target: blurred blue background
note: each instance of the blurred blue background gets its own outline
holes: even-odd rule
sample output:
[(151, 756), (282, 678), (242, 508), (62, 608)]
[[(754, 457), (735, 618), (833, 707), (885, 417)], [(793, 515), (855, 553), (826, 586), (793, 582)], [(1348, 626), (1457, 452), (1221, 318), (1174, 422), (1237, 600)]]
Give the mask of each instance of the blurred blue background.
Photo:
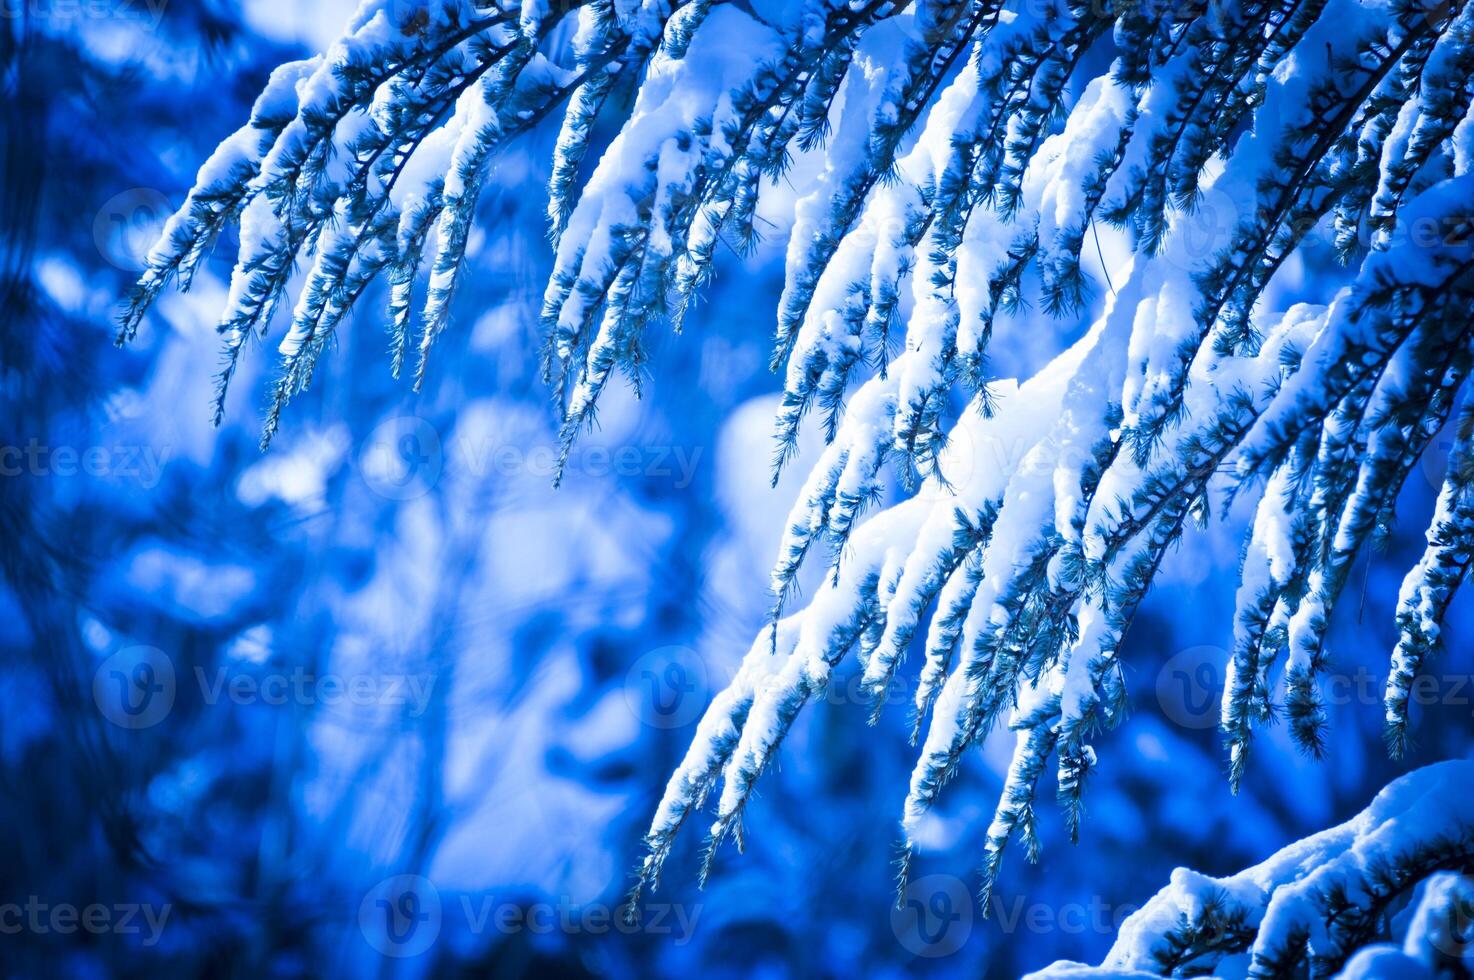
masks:
[[(973, 873), (1013, 740), (997, 733), (947, 793), (906, 909), (892, 909), (896, 823), (912, 759), (904, 704), (869, 729), (849, 669), (801, 722), (749, 813), (747, 854), (724, 850), (704, 891), (694, 881), (701, 842), (693, 829), (633, 928), (617, 920), (645, 823), (702, 710), (764, 622), (766, 570), (808, 452), (776, 490), (768, 488), (769, 432), (778, 383), (765, 364), (782, 269), (784, 191), (767, 208), (770, 238), (748, 259), (730, 255), (684, 335), (654, 334), (646, 398), (610, 393), (597, 431), (577, 446), (563, 488), (549, 486), (558, 425), (537, 371), (537, 309), (549, 263), (542, 195), (553, 132), (544, 128), (504, 157), (484, 201), (468, 279), (421, 396), (389, 377), (384, 329), (366, 302), (266, 455), (256, 449), (274, 338), (246, 357), (220, 430), (209, 425), (218, 314), (233, 252), (228, 240), (188, 295), (168, 295), (128, 350), (113, 348), (111, 319), (146, 250), (210, 149), (239, 125), (272, 66), (326, 46), (353, 6), (346, 0), (13, 0), (0, 20), (0, 470), (4, 581), (0, 589), (0, 967), (10, 976), (380, 975), (1014, 976), (1058, 958), (1099, 958), (1116, 923), (1164, 883), (1176, 864), (1226, 874), (1359, 809), (1397, 771), (1469, 751), (1473, 694), (1465, 650), (1454, 651), (1421, 718), (1417, 751), (1395, 766), (1381, 752), (1379, 705), (1399, 578), (1415, 557), (1441, 461), (1425, 459), (1386, 547), (1365, 559), (1333, 638), (1332, 757), (1321, 764), (1295, 755), (1282, 728), (1265, 733), (1242, 795), (1230, 798), (1214, 727), (1242, 523), (1231, 519), (1189, 536), (1164, 572), (1127, 641), (1133, 718), (1103, 738), (1082, 841), (1072, 847), (1047, 807), (1040, 864), (1012, 853), (987, 922), (976, 906)], [(1057, 338), (997, 344), (1000, 371), (1029, 370)], [(1450, 629), (1460, 636), (1469, 612), (1457, 603)]]

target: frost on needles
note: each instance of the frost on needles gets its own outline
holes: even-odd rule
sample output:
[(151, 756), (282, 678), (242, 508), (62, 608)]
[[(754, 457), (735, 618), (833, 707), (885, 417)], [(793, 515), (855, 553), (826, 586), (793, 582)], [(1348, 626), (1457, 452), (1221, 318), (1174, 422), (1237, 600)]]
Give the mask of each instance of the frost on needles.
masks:
[[(446, 328), (481, 190), (496, 178), (497, 152), (549, 116), (561, 116), (548, 194), (555, 267), (543, 298), (544, 372), (562, 412), (565, 455), (616, 372), (639, 389), (646, 330), (683, 318), (724, 241), (740, 249), (754, 242), (758, 199), (799, 153), (817, 155), (818, 172), (795, 208), (772, 357), (784, 380), (775, 465), (790, 462), (804, 416), (816, 411), (827, 445), (808, 473), (772, 571), (773, 613), (732, 682), (711, 704), (651, 823), (639, 886), (655, 885), (679, 828), (712, 801), (709, 853), (742, 833), (742, 809), (797, 715), (851, 651), (878, 696), (913, 646), (925, 656), (913, 702), (918, 758), (901, 820), (905, 848), (966, 753), (1001, 722), (1017, 744), (983, 857), (984, 900), (1011, 840), (1034, 856), (1036, 799), (1049, 768), (1073, 834), (1095, 758), (1091, 735), (1121, 718), (1125, 695), (1118, 650), (1160, 561), (1188, 522), (1253, 493), (1220, 723), (1236, 788), (1261, 725), (1279, 713), (1307, 752), (1327, 748), (1319, 689), (1328, 624), (1358, 551), (1384, 529), (1415, 460), (1452, 415), (1459, 431), (1422, 556), (1402, 586), (1385, 706), (1388, 748), (1400, 754), (1409, 738), (1408, 690), (1438, 651), (1441, 619), (1474, 554), (1474, 442), (1458, 396), (1470, 369), (1474, 258), (1474, 3), (1395, 0), (881, 2), (877, 0), (524, 2), (365, 0), (342, 38), (322, 56), (278, 68), (245, 126), (218, 148), (156, 248), (121, 320), (125, 341), (171, 278), (186, 288), (222, 228), (238, 223), (241, 242), (224, 315), (221, 397), (251, 336), (265, 336), (291, 285), (296, 290), (266, 417), (265, 440), (371, 282), (387, 281), (390, 363), (423, 383), (434, 338)], [(1315, 302), (1273, 309), (1267, 287), (1309, 240), (1330, 241), (1343, 267)], [(989, 376), (990, 343), (1074, 335), (1086, 308), (1104, 311), (1041, 372), (1017, 384)], [(1109, 277), (1093, 260), (1101, 224), (1122, 230), (1133, 255)], [(1205, 194), (1236, 208), (1230, 227), (1206, 248), (1195, 220)], [(798, 569), (816, 551), (828, 556), (824, 582), (801, 608), (792, 602)], [(587, 159), (600, 121), (618, 130), (596, 163)], [(878, 510), (890, 472), (914, 492)], [(955, 420), (946, 407), (959, 390), (971, 405)]]

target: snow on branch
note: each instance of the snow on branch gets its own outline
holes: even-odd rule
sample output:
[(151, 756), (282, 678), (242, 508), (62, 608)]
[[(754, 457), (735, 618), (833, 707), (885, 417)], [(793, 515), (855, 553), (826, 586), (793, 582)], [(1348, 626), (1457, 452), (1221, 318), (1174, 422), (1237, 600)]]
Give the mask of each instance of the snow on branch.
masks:
[[(686, 819), (712, 801), (707, 867), (723, 841), (741, 835), (744, 806), (801, 710), (852, 652), (871, 690), (885, 691), (913, 646), (924, 659), (913, 703), (918, 756), (900, 819), (907, 857), (942, 788), (995, 726), (1015, 732), (1016, 750), (981, 856), (985, 898), (1011, 841), (1033, 856), (1038, 785), (1049, 768), (1073, 833), (1096, 758), (1092, 735), (1124, 716), (1123, 641), (1163, 558), (1189, 522), (1256, 493), (1237, 600), (1221, 725), (1236, 788), (1262, 724), (1281, 714), (1306, 752), (1328, 750), (1319, 686), (1329, 625), (1358, 553), (1384, 532), (1409, 471), (1459, 403), (1471, 367), (1474, 285), (1474, 4), (1381, 0), (1278, 0), (1118, 5), (1072, 0), (827, 0), (754, 5), (716, 0), (590, 0), (552, 5), (479, 0), (365, 0), (343, 37), (320, 57), (278, 69), (245, 126), (217, 150), (155, 250), (122, 318), (120, 340), (132, 337), (170, 280), (186, 288), (225, 226), (239, 223), (240, 244), (223, 319), (223, 393), (248, 342), (291, 305), (265, 425), (265, 441), (371, 283), (387, 281), (391, 366), (424, 384), (435, 339), (448, 327), (479, 198), (511, 140), (558, 114), (548, 205), (555, 268), (543, 296), (544, 372), (562, 409), (565, 454), (617, 373), (641, 390), (646, 331), (681, 319), (713, 271), (718, 244), (752, 245), (759, 200), (800, 153), (816, 164), (795, 205), (772, 361), (784, 380), (774, 458), (791, 461), (804, 420), (817, 407), (826, 443), (793, 506), (772, 573), (773, 610), (731, 687), (714, 700), (652, 821), (638, 888), (654, 884)], [(1421, 559), (1402, 587), (1386, 707), (1389, 747), (1407, 743), (1409, 688), (1436, 653), (1444, 610), (1466, 576), (1474, 542), (1466, 416)], [(1315, 301), (1274, 309), (1276, 276), (1309, 248), (1344, 264)], [(1038, 338), (1059, 353), (1037, 376), (1016, 383), (991, 376), (989, 346)], [(791, 610), (797, 572), (818, 555), (829, 567), (809, 604)], [(1100, 226), (1130, 248), (1130, 260), (1107, 269)], [(618, 131), (593, 166), (596, 122)], [(880, 510), (893, 481), (910, 491)]]
[[(1171, 883), (1125, 921), (1100, 967), (1061, 962), (1030, 976), (1036, 980), (1155, 976), (1341, 977), (1347, 980), (1375, 977), (1465, 975), (1469, 965), (1470, 922), (1474, 909), (1474, 883), (1466, 875), (1474, 863), (1474, 797), (1468, 793), (1474, 762), (1450, 761), (1412, 772), (1386, 786), (1365, 810), (1345, 823), (1289, 845), (1260, 864), (1227, 878), (1213, 878), (1181, 867), (1172, 873)], [(1412, 900), (1400, 946), (1380, 941), (1397, 902)]]

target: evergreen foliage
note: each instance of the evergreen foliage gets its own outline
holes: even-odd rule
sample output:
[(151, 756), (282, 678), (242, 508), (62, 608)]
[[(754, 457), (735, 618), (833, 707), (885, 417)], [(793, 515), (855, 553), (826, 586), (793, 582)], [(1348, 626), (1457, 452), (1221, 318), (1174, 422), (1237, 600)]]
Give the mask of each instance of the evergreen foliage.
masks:
[[(920, 752), (903, 809), (904, 870), (924, 819), (968, 752), (1001, 723), (1016, 733), (1016, 750), (982, 858), (984, 906), (1009, 842), (1034, 855), (1039, 784), (1050, 768), (1073, 832), (1096, 758), (1092, 735), (1125, 714), (1121, 644), (1164, 556), (1188, 523), (1240, 502), (1251, 509), (1221, 724), (1235, 787), (1249, 764), (1256, 731), (1281, 714), (1307, 753), (1329, 750), (1318, 678), (1327, 667), (1326, 632), (1357, 556), (1387, 528), (1399, 490), (1436, 433), (1453, 417), (1459, 432), (1423, 556), (1404, 582), (1386, 704), (1388, 745), (1397, 753), (1409, 739), (1408, 689), (1437, 649), (1443, 612), (1466, 574), (1474, 541), (1470, 415), (1458, 403), (1470, 367), (1474, 258), (1474, 5), (1413, 0), (1239, 0), (1218, 4), (804, 0), (790, 5), (620, 0), (574, 3), (366, 0), (345, 36), (324, 56), (278, 69), (247, 125), (220, 147), (152, 255), (121, 322), (125, 341), (170, 279), (186, 285), (224, 226), (238, 221), (242, 241), (225, 314), (221, 396), (250, 337), (265, 334), (299, 267), (302, 275), (265, 424), (266, 440), (371, 281), (388, 280), (391, 363), (424, 384), (432, 343), (448, 326), (480, 195), (508, 141), (561, 111), (548, 205), (556, 262), (543, 300), (544, 372), (561, 413), (565, 457), (615, 373), (643, 384), (645, 333), (659, 320), (681, 324), (724, 242), (743, 250), (758, 236), (758, 201), (800, 154), (817, 158), (817, 178), (797, 203), (772, 357), (784, 380), (775, 465), (793, 460), (802, 418), (816, 408), (827, 445), (805, 480), (772, 574), (773, 614), (729, 687), (714, 699), (656, 811), (636, 891), (654, 884), (685, 820), (714, 800), (708, 855), (741, 832), (744, 808), (799, 712), (852, 651), (879, 700), (911, 646), (925, 652), (913, 706)], [(987, 352), (994, 338), (1058, 337), (1058, 357), (1022, 384), (991, 377)], [(1255, 944), (1254, 967), (1266, 976), (1290, 971), (1310, 925), (1299, 920)], [(1344, 284), (1287, 306), (1283, 280), (1332, 252)], [(832, 563), (805, 607), (792, 609), (798, 569), (826, 546)], [(1130, 258), (1107, 270), (1100, 225), (1130, 245)], [(1169, 941), (1177, 967), (1201, 954), (1190, 927)], [(605, 123), (619, 127), (597, 164), (586, 163)], [(907, 492), (884, 508), (893, 472)]]

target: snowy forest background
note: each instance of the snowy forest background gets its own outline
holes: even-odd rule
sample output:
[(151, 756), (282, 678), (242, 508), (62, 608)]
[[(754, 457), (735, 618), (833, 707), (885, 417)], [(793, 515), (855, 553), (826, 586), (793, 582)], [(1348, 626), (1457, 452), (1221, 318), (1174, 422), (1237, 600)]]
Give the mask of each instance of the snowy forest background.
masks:
[[(1070, 845), (1059, 813), (1041, 807), (1042, 861), (1005, 863), (987, 922), (976, 911), (976, 867), (1014, 739), (996, 731), (938, 805), (939, 829), (912, 874), (937, 924), (893, 912), (896, 818), (914, 757), (905, 710), (885, 711), (872, 732), (853, 662), (799, 722), (747, 815), (747, 852), (723, 851), (704, 890), (696, 887), (700, 840), (689, 834), (633, 928), (616, 922), (651, 813), (706, 704), (731, 675), (770, 612), (764, 586), (803, 468), (769, 488), (772, 421), (782, 384), (767, 366), (786, 233), (806, 175), (804, 159), (761, 205), (764, 238), (747, 257), (729, 251), (682, 335), (652, 329), (645, 398), (610, 387), (596, 432), (577, 443), (560, 490), (550, 488), (560, 435), (537, 369), (539, 306), (551, 266), (544, 196), (556, 123), (539, 127), (506, 152), (480, 203), (466, 277), (422, 395), (389, 377), (378, 324), (343, 332), (266, 455), (257, 450), (266, 359), (243, 360), (221, 428), (210, 426), (211, 366), (231, 249), (210, 260), (188, 295), (166, 294), (131, 347), (112, 346), (117, 304), (208, 153), (240, 124), (273, 67), (329, 44), (352, 11), (352, 2), (31, 0), (6, 5), (0, 25), (0, 393), (3, 434), (0, 737), (0, 904), (109, 909), (108, 925), (65, 929), (45, 910), (14, 931), (0, 918), (0, 964), (11, 975), (371, 974), (826, 975), (1018, 975), (1061, 958), (1099, 961), (1123, 919), (1182, 866), (1227, 875), (1360, 810), (1389, 779), (1431, 761), (1468, 756), (1474, 731), (1474, 684), (1463, 648), (1440, 663), (1408, 756), (1393, 763), (1383, 750), (1381, 700), (1399, 582), (1418, 556), (1452, 435), (1438, 436), (1398, 504), (1409, 519), (1355, 568), (1357, 598), (1339, 609), (1330, 637), (1330, 760), (1306, 759), (1280, 724), (1262, 735), (1238, 797), (1231, 797), (1216, 727), (1244, 523), (1242, 514), (1187, 535), (1166, 560), (1126, 642), (1131, 722), (1099, 738), (1105, 776), (1093, 781), (1081, 842)], [(416, 900), (438, 902), (424, 948), (384, 935), (376, 904), (403, 874), (423, 877)], [(989, 368), (1000, 377), (1032, 375), (1059, 343), (994, 343)], [(116, 683), (157, 677), (162, 696), (139, 714)], [(1298, 267), (1296, 289), (1313, 294), (1321, 255)], [(1467, 599), (1453, 605), (1445, 629), (1467, 636)]]

